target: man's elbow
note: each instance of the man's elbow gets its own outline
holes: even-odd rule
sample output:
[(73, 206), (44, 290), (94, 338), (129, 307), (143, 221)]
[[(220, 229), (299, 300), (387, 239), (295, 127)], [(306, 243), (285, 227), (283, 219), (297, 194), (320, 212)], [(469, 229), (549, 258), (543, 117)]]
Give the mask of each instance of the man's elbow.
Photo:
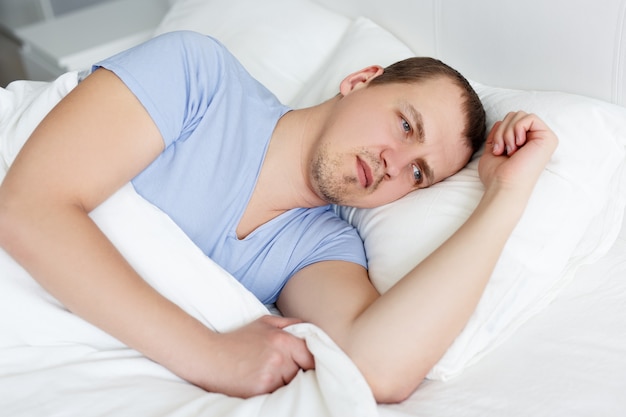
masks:
[(9, 207), (7, 199), (3, 199), (0, 194), (0, 248), (5, 248), (11, 240), (10, 238), (11, 232), (12, 227), (15, 223), (12, 218), (12, 212)]
[(378, 403), (397, 403), (402, 402), (411, 396), (420, 385), (424, 378), (422, 375), (418, 376), (402, 374), (386, 373), (366, 378), (373, 393), (374, 397)]
[(23, 228), (25, 226), (32, 222), (25, 215), (25, 210), (20, 204), (19, 200), (5, 190), (0, 189), (0, 248), (4, 249), (9, 252), (15, 249)]

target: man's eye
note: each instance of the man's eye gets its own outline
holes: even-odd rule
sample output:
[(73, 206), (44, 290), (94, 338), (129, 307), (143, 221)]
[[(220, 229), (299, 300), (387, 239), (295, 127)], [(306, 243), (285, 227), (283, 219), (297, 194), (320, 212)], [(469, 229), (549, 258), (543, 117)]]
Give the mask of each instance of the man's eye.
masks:
[(409, 132), (411, 131), (411, 127), (409, 123), (404, 119), (402, 119), (402, 127), (404, 131), (408, 133)]
[(413, 175), (414, 181), (416, 184), (420, 184), (422, 181), (422, 173), (420, 169), (417, 165), (413, 164), (412, 165)]

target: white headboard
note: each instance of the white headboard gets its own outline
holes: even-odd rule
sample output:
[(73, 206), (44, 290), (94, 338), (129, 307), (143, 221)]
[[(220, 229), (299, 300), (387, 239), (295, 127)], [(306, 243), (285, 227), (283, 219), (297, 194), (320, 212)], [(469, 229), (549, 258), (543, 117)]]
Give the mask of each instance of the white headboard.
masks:
[(593, 97), (626, 106), (626, 0), (528, 0), (515, 2), (495, 0), (315, 0), (321, 4), (352, 17), (366, 16), (393, 33), (420, 55), (434, 56), (450, 64), (475, 81), (494, 86), (511, 88), (564, 91)]

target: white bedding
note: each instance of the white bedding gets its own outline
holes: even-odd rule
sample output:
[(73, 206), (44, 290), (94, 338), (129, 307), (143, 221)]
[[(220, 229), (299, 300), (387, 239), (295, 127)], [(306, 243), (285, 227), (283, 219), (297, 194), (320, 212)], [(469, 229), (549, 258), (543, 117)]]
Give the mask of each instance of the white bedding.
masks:
[[(244, 400), (206, 392), (181, 380), (161, 366), (149, 360), (67, 310), (47, 293), (5, 252), (0, 250), (0, 407), (0, 414), (8, 416), (70, 415), (96, 416), (121, 411), (125, 415), (148, 415), (166, 410), (184, 415), (189, 409), (207, 411), (215, 415), (235, 417), (254, 416), (281, 416), (340, 417), (353, 413), (362, 416), (377, 416), (376, 404), (367, 384), (357, 368), (323, 331), (307, 323), (290, 326), (287, 330), (305, 339), (308, 347), (315, 357), (316, 370), (299, 373), (289, 385), (270, 394)], [(258, 300), (231, 276), (203, 254), (168, 216), (141, 198), (128, 183), (91, 213), (92, 218), (143, 278), (160, 292), (210, 328), (221, 332), (233, 330), (269, 312)], [(17, 82), (0, 91), (0, 158), (3, 167), (8, 167), (30, 133), (51, 107), (77, 84), (78, 76), (75, 72), (65, 74), (52, 83)], [(146, 394), (151, 400), (142, 399)]]
[[(354, 416), (520, 416), (622, 416), (626, 401), (622, 394), (626, 381), (626, 337), (624, 322), (626, 315), (626, 232), (625, 228), (610, 253), (595, 265), (583, 267), (557, 300), (528, 322), (489, 356), (450, 381), (428, 381), (408, 400), (402, 404), (374, 406), (360, 376), (324, 336), (306, 325), (294, 331), (308, 335), (309, 346), (316, 354), (318, 371), (300, 375), (291, 385), (271, 395), (244, 401), (205, 392), (180, 380), (160, 366), (144, 358), (65, 310), (42, 290), (4, 254), (0, 254), (0, 270), (4, 272), (0, 285), (0, 416), (102, 416), (106, 415), (141, 416)], [(127, 185), (93, 215), (116, 241), (134, 236), (142, 245), (126, 245), (126, 253), (156, 279), (173, 266), (159, 251), (173, 249), (151, 238), (155, 230), (181, 240), (170, 241), (175, 247), (188, 249), (174, 253), (178, 261), (192, 261), (177, 272), (205, 272), (215, 267), (196, 256), (156, 209), (146, 204)], [(263, 308), (218, 270), (213, 270), (212, 290), (219, 289), (219, 297), (211, 298), (211, 292), (197, 291), (207, 286), (206, 278), (194, 281), (192, 273), (186, 282), (194, 291), (175, 291), (165, 282), (152, 282), (196, 315), (218, 327), (263, 313)], [(220, 311), (206, 311), (215, 300)], [(111, 214), (117, 215), (116, 223), (111, 225)]]
[(387, 407), (402, 416), (458, 416), (471, 417), (498, 416), (517, 417), (624, 416), (626, 411), (626, 399), (623, 394), (626, 380), (626, 227), (607, 256), (596, 263), (581, 268), (573, 280), (550, 305), (519, 328), (516, 333), (483, 360), (468, 368), (458, 377), (446, 382), (428, 381), (405, 403)]
[[(578, 416), (623, 416), (626, 412), (626, 310), (626, 238), (624, 169), (616, 169), (626, 150), (626, 139), (620, 119), (623, 109), (606, 105), (612, 121), (602, 127), (619, 138), (611, 146), (611, 164), (602, 165), (608, 178), (621, 171), (622, 181), (608, 181), (602, 186), (593, 186), (585, 203), (593, 206), (595, 215), (583, 218), (587, 225), (573, 235), (583, 239), (563, 256), (584, 254), (586, 262), (567, 260), (571, 268), (561, 275), (547, 275), (558, 284), (538, 305), (535, 292), (524, 293), (532, 311), (518, 299), (498, 327), (494, 318), (475, 318), (465, 330), (468, 349), (452, 349), (448, 356), (453, 367), (441, 366), (421, 388), (402, 404), (376, 406), (360, 374), (340, 350), (318, 329), (309, 325), (294, 326), (289, 330), (305, 338), (316, 357), (317, 371), (299, 374), (293, 383), (271, 395), (242, 400), (205, 392), (185, 382), (64, 309), (4, 253), (0, 251), (0, 416), (219, 416), (416, 416), (467, 417)], [(270, 0), (255, 9), (255, 0), (179, 0), (156, 32), (176, 29), (183, 24), (199, 31), (209, 25), (278, 96), (296, 106), (309, 104), (334, 92), (333, 85), (343, 72), (368, 64), (372, 53), (384, 65), (414, 52), (368, 19), (342, 17), (308, 0)], [(203, 256), (165, 215), (144, 201), (127, 185), (91, 215), (144, 277), (157, 288), (203, 322), (219, 330), (232, 329), (268, 311), (224, 271)], [(16, 83), (10, 91), (0, 90), (0, 178), (36, 123), (77, 81), (72, 72), (53, 83)], [(517, 93), (485, 87), (484, 94), (504, 95), (504, 102), (492, 101), (491, 117), (504, 109), (503, 102), (528, 104)], [(284, 38), (284, 30), (276, 22), (268, 26), (266, 17), (280, 9), (293, 33), (286, 44), (276, 41)], [(596, 130), (583, 114), (578, 120), (564, 120), (574, 128), (584, 127), (591, 137)], [(603, 162), (589, 153), (582, 176)], [(470, 337), (480, 331), (491, 334), (494, 338)], [(593, 184), (594, 178), (583, 178), (578, 186)], [(174, 273), (185, 278), (175, 283), (168, 278)], [(306, 55), (306, 60), (293, 59), (297, 52)], [(293, 24), (302, 13), (309, 19)]]

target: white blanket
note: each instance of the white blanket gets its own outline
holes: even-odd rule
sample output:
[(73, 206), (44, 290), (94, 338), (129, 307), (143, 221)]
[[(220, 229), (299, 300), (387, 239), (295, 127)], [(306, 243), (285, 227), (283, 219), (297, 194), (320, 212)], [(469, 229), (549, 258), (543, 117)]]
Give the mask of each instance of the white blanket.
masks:
[[(0, 407), (2, 416), (126, 415), (133, 416), (316, 416), (377, 416), (378, 410), (370, 390), (359, 371), (344, 353), (319, 329), (309, 323), (292, 326), (287, 330), (305, 339), (316, 360), (316, 370), (299, 373), (291, 383), (271, 394), (244, 400), (206, 392), (181, 380), (170, 372), (68, 311), (45, 291), (5, 251), (0, 251)], [(94, 211), (90, 215), (142, 276), (163, 294), (208, 326), (218, 331), (228, 331), (267, 313), (267, 309), (234, 279), (204, 255), (165, 214), (139, 196), (129, 183)], [(17, 82), (0, 91), (0, 181), (24, 142), (41, 119), (78, 82), (76, 73), (67, 73), (53, 83)]]

